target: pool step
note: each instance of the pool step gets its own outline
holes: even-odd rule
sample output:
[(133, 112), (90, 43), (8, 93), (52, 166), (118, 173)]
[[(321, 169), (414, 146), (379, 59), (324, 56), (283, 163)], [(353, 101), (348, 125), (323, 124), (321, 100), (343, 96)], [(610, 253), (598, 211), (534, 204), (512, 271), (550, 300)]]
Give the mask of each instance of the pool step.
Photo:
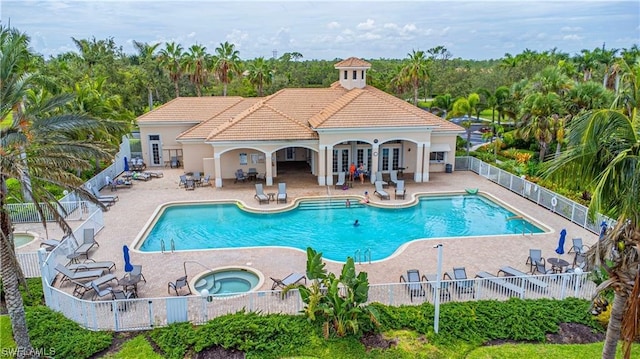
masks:
[[(328, 209), (346, 209), (346, 200), (336, 200), (328, 201), (324, 200), (322, 201), (303, 201), (298, 205), (298, 209), (303, 210)], [(353, 208), (360, 208), (365, 206), (355, 199), (351, 199), (350, 202), (351, 202), (350, 207)]]

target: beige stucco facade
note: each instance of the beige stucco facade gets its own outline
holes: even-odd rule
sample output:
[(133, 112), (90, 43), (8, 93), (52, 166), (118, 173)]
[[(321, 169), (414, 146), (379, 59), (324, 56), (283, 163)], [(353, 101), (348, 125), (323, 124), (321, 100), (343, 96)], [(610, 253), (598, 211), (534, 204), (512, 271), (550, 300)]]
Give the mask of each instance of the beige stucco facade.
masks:
[(210, 175), (216, 186), (221, 187), (223, 178), (234, 178), (236, 170), (247, 172), (252, 169), (265, 176), (267, 185), (272, 185), (279, 168), (288, 163), (296, 164), (317, 176), (319, 185), (332, 185), (337, 172), (347, 171), (351, 163), (364, 164), (370, 174), (400, 170), (411, 174), (416, 182), (428, 182), (430, 172), (444, 172), (448, 165), (454, 166), (456, 137), (465, 130), (456, 125), (372, 87), (366, 85), (366, 73), (371, 64), (359, 59), (351, 58), (340, 62), (335, 66), (340, 73), (340, 81), (325, 89), (284, 89), (268, 97), (245, 99), (237, 97), (178, 98), (138, 118), (144, 162), (151, 166), (168, 166), (172, 157), (178, 156), (185, 172), (202, 172)]

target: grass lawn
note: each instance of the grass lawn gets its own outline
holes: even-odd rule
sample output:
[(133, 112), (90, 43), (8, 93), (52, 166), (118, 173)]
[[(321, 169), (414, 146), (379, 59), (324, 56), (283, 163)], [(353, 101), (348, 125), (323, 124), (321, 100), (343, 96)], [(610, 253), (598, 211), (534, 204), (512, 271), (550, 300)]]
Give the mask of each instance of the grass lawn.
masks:
[(9, 349), (17, 347), (12, 336), (12, 331), (10, 319), (8, 315), (0, 315), (0, 358), (13, 358), (9, 354)]

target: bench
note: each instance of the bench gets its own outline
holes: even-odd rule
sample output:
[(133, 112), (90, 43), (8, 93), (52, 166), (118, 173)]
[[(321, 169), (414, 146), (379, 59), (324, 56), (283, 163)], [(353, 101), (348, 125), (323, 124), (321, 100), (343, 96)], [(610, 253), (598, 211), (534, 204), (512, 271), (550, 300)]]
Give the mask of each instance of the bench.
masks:
[(524, 296), (524, 289), (509, 282), (503, 278), (494, 275), (484, 271), (481, 271), (476, 274), (476, 278), (480, 278), (485, 280), (519, 295), (522, 299)]
[(502, 272), (506, 276), (522, 277), (534, 286), (535, 286), (542, 290), (546, 290), (548, 285), (543, 281), (536, 278), (531, 277), (527, 274), (512, 267), (508, 266), (503, 266), (498, 272), (498, 276)]

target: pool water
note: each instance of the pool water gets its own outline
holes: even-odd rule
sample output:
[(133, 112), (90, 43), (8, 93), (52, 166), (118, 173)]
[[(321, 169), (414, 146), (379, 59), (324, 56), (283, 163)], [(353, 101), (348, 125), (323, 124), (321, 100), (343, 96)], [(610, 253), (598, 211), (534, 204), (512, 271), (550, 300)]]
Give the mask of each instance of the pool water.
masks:
[[(403, 208), (383, 208), (361, 205), (354, 201), (348, 209), (344, 200), (303, 201), (295, 209), (278, 213), (253, 213), (243, 210), (234, 204), (205, 204), (173, 205), (165, 208), (140, 247), (140, 251), (160, 251), (163, 240), (167, 248), (172, 239), (175, 243), (175, 250), (186, 250), (267, 246), (282, 246), (305, 250), (309, 246), (322, 253), (324, 258), (343, 262), (349, 256), (353, 257), (356, 252), (370, 251), (372, 261), (390, 257), (402, 244), (418, 239), (450, 237), (461, 237), (531, 233), (543, 233), (542, 229), (521, 218), (511, 219), (515, 214), (487, 198), (477, 195), (456, 195), (437, 197), (421, 197), (416, 205)], [(360, 225), (354, 226), (356, 219)]]
[(213, 271), (197, 278), (194, 282), (195, 283), (194, 287), (198, 293), (201, 293), (203, 289), (207, 289), (211, 295), (222, 295), (234, 293), (242, 293), (247, 292), (256, 287), (259, 281), (259, 278), (256, 274), (246, 270), (240, 269), (224, 269), (226, 270)]
[(37, 238), (35, 236), (28, 233), (14, 233), (14, 246), (17, 248), (27, 244)]

